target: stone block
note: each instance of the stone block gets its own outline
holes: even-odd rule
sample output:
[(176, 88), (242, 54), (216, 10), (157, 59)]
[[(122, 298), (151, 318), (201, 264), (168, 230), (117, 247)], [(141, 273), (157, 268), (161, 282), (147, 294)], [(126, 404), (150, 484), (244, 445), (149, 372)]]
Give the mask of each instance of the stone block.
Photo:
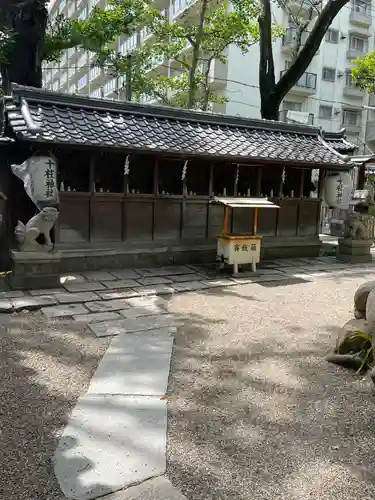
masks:
[(110, 395), (89, 395), (79, 398), (60, 439), (53, 457), (54, 472), (63, 494), (69, 499), (80, 498), (90, 500), (135, 484), (140, 483), (151, 477), (164, 474), (166, 467), (166, 446), (167, 412), (166, 402), (157, 397)]
[(47, 289), (33, 290), (29, 290), (29, 294), (33, 296), (50, 295), (55, 295), (61, 293), (62, 293), (66, 290), (64, 288), (60, 287), (61, 288)]
[[(8, 291), (0, 292), (0, 299), (7, 299), (23, 297), (25, 296), (25, 293), (23, 291), (19, 290), (12, 290)], [(49, 293), (47, 290), (44, 294), (40, 294), (42, 295), (45, 295)]]
[(140, 287), (136, 288), (136, 289), (141, 296), (149, 296), (164, 295), (168, 295), (173, 294), (175, 290), (172, 286), (164, 285), (148, 285), (150, 286)]
[(131, 298), (140, 296), (139, 292), (133, 289), (128, 289), (124, 290), (112, 291), (107, 291), (103, 292), (99, 291), (98, 294), (103, 300), (120, 299)]
[(45, 252), (29, 252), (11, 250), (11, 260), (12, 272), (8, 277), (8, 281), (11, 288), (17, 290), (37, 289), (46, 288), (55, 288), (59, 286), (60, 282), (60, 275), (59, 277), (61, 255), (59, 251)]
[(83, 275), (87, 281), (98, 281), (102, 282), (109, 281), (113, 281), (115, 277), (114, 275), (109, 272), (105, 271), (90, 271), (83, 273)]
[(98, 313), (84, 314), (74, 315), (73, 318), (75, 320), (82, 323), (89, 323), (94, 322), (109, 321), (119, 319), (121, 318), (121, 315), (115, 312), (100, 312)]
[(13, 308), (12, 301), (11, 303), (10, 299), (0, 299), (0, 313), (7, 313), (12, 312)]
[(151, 286), (162, 284), (168, 284), (172, 283), (172, 280), (168, 278), (164, 277), (147, 277), (143, 278), (139, 278), (137, 281), (139, 285), (144, 286), (148, 286), (153, 285)]
[(166, 276), (174, 282), (179, 283), (189, 282), (193, 281), (197, 281), (205, 279), (205, 277), (199, 274), (190, 273), (192, 274), (174, 275)]
[(85, 282), (83, 283), (70, 283), (64, 284), (65, 289), (70, 292), (75, 292), (94, 291), (105, 290), (105, 286), (102, 284), (98, 282)]
[(36, 296), (38, 297), (27, 296), (11, 299), (11, 302), (15, 311), (24, 309), (29, 310), (35, 310), (39, 309), (44, 306), (47, 306), (57, 304), (57, 301), (54, 295), (49, 296), (47, 295), (45, 296)]
[(236, 285), (236, 284), (233, 280), (224, 278), (222, 279), (216, 279), (204, 280), (203, 283), (208, 288), (223, 287)]
[(130, 307), (125, 299), (116, 299), (112, 300), (93, 302), (89, 302), (85, 303), (88, 310), (92, 312), (102, 312), (117, 311), (125, 309)]
[(163, 315), (156, 315), (144, 317), (133, 318), (89, 324), (89, 327), (94, 334), (98, 337), (118, 335), (124, 333), (133, 333), (176, 326), (176, 320), (172, 314), (165, 314)]
[(129, 288), (140, 286), (138, 282), (132, 279), (128, 279), (126, 280), (115, 280), (109, 281), (102, 283), (107, 287), (105, 288), (116, 290), (116, 289)]
[(155, 305), (151, 306), (151, 305), (146, 308), (140, 307), (133, 307), (128, 309), (120, 310), (119, 313), (123, 316), (121, 317), (130, 318), (136, 318), (146, 316), (151, 316), (157, 314), (162, 314), (167, 313), (165, 309), (160, 307), (160, 306)]
[(176, 292), (180, 292), (197, 291), (207, 288), (207, 285), (202, 281), (192, 281), (190, 282), (179, 283), (175, 283), (174, 282), (173, 287)]
[(94, 292), (82, 292), (72, 293), (66, 292), (64, 293), (60, 293), (55, 295), (56, 298), (59, 303), (63, 304), (76, 303), (80, 303), (99, 300), (101, 298)]
[(136, 279), (140, 277), (140, 275), (136, 270), (130, 269), (119, 269), (115, 270), (111, 270), (111, 274), (112, 274), (117, 278), (122, 279), (120, 280)]
[(113, 338), (98, 367), (91, 381), (87, 394), (112, 394), (154, 396), (161, 396), (166, 393), (168, 381), (171, 355), (173, 344), (173, 337), (167, 332), (163, 334), (162, 329), (159, 335), (122, 334)]
[(87, 282), (86, 278), (81, 274), (73, 273), (68, 273), (70, 274), (65, 274), (60, 276), (60, 280), (61, 284), (66, 284), (79, 283), (83, 283)]
[(181, 274), (185, 274), (194, 273), (194, 270), (186, 266), (168, 266), (166, 267), (149, 268), (137, 269), (137, 272), (143, 277), (154, 277), (169, 276)]
[(106, 496), (103, 500), (187, 500), (180, 490), (173, 486), (169, 479), (163, 476), (160, 476), (131, 487)]
[(138, 308), (153, 309), (154, 307), (158, 307), (166, 310), (168, 303), (165, 299), (159, 297), (153, 296), (148, 297), (138, 297), (130, 298), (126, 300), (130, 307), (134, 308)]
[(355, 240), (347, 238), (339, 238), (338, 243), (338, 247), (336, 256), (337, 260), (341, 262), (356, 263), (365, 263), (372, 262), (371, 248), (374, 241), (370, 240)]
[(76, 315), (83, 314), (87, 314), (87, 309), (81, 304), (66, 304), (62, 305), (58, 305), (53, 307), (46, 307), (42, 308), (42, 311), (45, 316), (49, 318), (63, 317)]

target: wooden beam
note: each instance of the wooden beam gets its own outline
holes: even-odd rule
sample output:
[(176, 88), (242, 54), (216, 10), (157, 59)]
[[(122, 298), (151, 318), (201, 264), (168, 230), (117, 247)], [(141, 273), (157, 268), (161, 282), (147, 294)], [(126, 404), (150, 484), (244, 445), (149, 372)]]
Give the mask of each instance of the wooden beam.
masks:
[(303, 197), (304, 188), (304, 184), (305, 170), (303, 169), (301, 169), (300, 184), (299, 192), (299, 196), (298, 197), (302, 199)]
[(153, 172), (153, 192), (154, 196), (152, 208), (152, 240), (155, 240), (156, 217), (156, 196), (158, 195), (159, 169), (159, 163), (158, 159), (155, 159), (154, 163)]
[(260, 197), (260, 196), (262, 192), (261, 185), (262, 187), (262, 167), (258, 167), (257, 170), (257, 176), (256, 193), (256, 197)]
[(92, 242), (92, 235), (94, 224), (94, 205), (95, 201), (94, 196), (95, 169), (95, 158), (93, 153), (90, 154), (89, 165), (89, 220), (89, 241)]

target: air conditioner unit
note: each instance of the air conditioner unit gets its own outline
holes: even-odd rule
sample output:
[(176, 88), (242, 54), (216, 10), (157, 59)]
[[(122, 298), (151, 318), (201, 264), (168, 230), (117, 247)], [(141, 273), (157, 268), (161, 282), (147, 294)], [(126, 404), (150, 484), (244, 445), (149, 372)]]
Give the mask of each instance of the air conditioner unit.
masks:
[(334, 115), (339, 115), (341, 113), (341, 109), (340, 108), (336, 108), (336, 106), (333, 111), (334, 111)]
[(340, 33), (340, 40), (345, 40), (347, 37), (347, 35), (343, 33)]
[(338, 78), (342, 78), (344, 76), (344, 72), (340, 70), (337, 71), (337, 76)]

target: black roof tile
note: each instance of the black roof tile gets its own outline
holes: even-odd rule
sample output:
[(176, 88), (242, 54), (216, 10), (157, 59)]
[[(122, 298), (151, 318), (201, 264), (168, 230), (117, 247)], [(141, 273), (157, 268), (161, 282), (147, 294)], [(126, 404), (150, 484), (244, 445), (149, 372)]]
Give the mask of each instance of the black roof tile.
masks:
[[(121, 103), (16, 86), (11, 97), (6, 97), (6, 106), (8, 125), (19, 139), (55, 144), (89, 145), (95, 147), (107, 146), (124, 150), (137, 150), (161, 152), (183, 155), (199, 155), (250, 162), (273, 160), (285, 163), (306, 163), (313, 166), (334, 167), (344, 168), (349, 166), (341, 155), (334, 151), (333, 140), (329, 139), (331, 147), (327, 146), (318, 128), (307, 126), (210, 114), (158, 106), (148, 106), (131, 103)], [(28, 118), (24, 108), (29, 111), (31, 122)]]
[(325, 141), (338, 152), (341, 154), (353, 153), (358, 147), (347, 140), (345, 133), (345, 129), (341, 129), (340, 131), (336, 132), (327, 132), (323, 131), (323, 136)]

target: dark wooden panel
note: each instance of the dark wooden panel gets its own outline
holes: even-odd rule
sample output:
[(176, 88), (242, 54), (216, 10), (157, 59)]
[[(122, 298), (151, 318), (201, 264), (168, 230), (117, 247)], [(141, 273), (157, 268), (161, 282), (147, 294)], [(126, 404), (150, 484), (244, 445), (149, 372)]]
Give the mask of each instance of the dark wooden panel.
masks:
[(91, 241), (122, 241), (123, 210), (123, 199), (120, 197), (102, 197), (99, 195), (93, 197), (91, 211)]
[[(276, 231), (277, 217), (277, 213), (279, 209), (267, 208), (260, 208), (258, 216), (258, 227), (257, 234), (265, 236), (275, 236)], [(276, 199), (275, 201), (277, 205), (278, 204)]]
[(281, 201), (279, 211), (278, 236), (295, 236), (297, 232), (297, 224), (298, 206), (299, 200), (294, 200), (292, 201)]
[(316, 224), (319, 207), (319, 202), (315, 200), (310, 201), (300, 201), (299, 226), (299, 235), (303, 236), (308, 235), (312, 235), (316, 234), (317, 230), (317, 224)]
[(201, 240), (206, 238), (206, 231), (207, 215), (208, 201), (198, 201), (186, 200), (185, 212), (184, 219), (183, 238), (186, 240)]
[(60, 234), (59, 238), (61, 242), (80, 242), (89, 240), (89, 194), (85, 195), (77, 193), (60, 193), (59, 216), (59, 228)]
[(146, 198), (133, 199), (127, 199), (125, 203), (126, 227), (127, 241), (151, 241), (152, 239), (153, 202), (153, 198), (144, 199)]
[(208, 236), (210, 240), (216, 238), (216, 235), (222, 232), (223, 228), (224, 216), (224, 207), (221, 205), (211, 204), (209, 208), (208, 227)]
[(180, 240), (181, 215), (181, 211), (182, 199), (178, 198), (178, 199), (169, 198), (167, 199), (156, 199), (155, 204), (155, 239), (160, 240)]
[(254, 210), (249, 208), (234, 208), (233, 227), (233, 231), (236, 233), (251, 233), (253, 228), (253, 224)]

